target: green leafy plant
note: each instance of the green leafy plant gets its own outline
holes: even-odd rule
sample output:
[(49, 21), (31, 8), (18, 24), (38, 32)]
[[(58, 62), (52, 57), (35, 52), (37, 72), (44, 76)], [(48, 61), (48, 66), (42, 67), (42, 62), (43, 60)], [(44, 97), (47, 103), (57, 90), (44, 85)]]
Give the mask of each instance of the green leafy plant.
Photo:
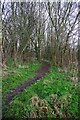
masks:
[[(13, 101), (9, 104), (7, 108), (3, 110), (3, 116), (6, 117), (11, 117), (15, 116), (17, 118), (29, 118), (31, 117), (35, 118), (42, 117), (46, 117), (51, 118), (49, 117), (58, 118), (56, 117), (62, 118), (66, 118), (64, 117), (70, 118), (72, 117), (77, 118), (78, 116), (78, 92), (79, 88), (72, 82), (67, 78), (67, 74), (63, 73), (60, 73), (56, 67), (54, 66), (52, 66), (49, 73), (44, 77), (33, 84), (18, 95), (14, 97)], [(42, 65), (38, 63), (31, 64), (25, 65), (24, 67), (20, 67), (18, 68), (14, 67), (10, 67), (9, 66), (8, 71), (11, 71), (10, 73), (8, 72), (8, 76), (7, 78), (3, 78), (3, 93), (6, 93), (12, 90), (12, 88), (14, 88), (18, 86), (20, 84), (24, 83), (24, 81), (30, 79), (28, 78), (33, 78), (36, 74), (36, 72), (35, 71)], [(14, 71), (16, 72), (13, 72)]]

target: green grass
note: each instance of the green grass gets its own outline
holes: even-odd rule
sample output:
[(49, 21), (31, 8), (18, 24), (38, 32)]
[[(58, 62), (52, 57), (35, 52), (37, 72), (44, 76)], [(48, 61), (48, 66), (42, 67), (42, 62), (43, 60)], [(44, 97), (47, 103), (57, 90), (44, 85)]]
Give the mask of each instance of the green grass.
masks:
[(23, 65), (24, 66), (21, 65), (18, 67), (11, 66), (9, 67), (8, 68), (5, 75), (4, 76), (2, 82), (3, 80), (2, 86), (3, 84), (3, 94), (5, 94), (13, 89), (19, 85), (23, 83), (29, 79), (33, 78), (36, 74), (37, 69), (42, 65), (37, 62), (35, 64), (31, 64)]
[[(59, 73), (58, 69), (56, 67), (52, 66), (49, 74), (48, 74), (43, 78), (32, 85), (17, 96), (14, 97), (12, 102), (11, 103), (7, 108), (3, 110), (3, 116), (6, 117), (12, 117), (13, 119), (13, 115), (15, 118), (19, 118), (21, 119), (27, 117), (40, 117), (44, 116), (56, 118), (57, 117), (56, 114), (55, 106), (57, 106), (59, 108), (59, 113), (60, 111), (59, 117), (63, 118), (63, 112), (65, 112), (66, 116), (69, 117), (74, 117), (74, 118), (78, 117), (78, 87), (69, 80), (65, 74), (66, 73)], [(11, 90), (11, 88), (13, 88), (17, 86), (17, 85), (22, 83), (26, 80), (25, 79), (31, 78), (33, 77), (35, 73), (34, 71), (38, 69), (41, 64), (38, 63), (33, 65), (31, 64), (30, 63), (27, 67), (26, 65), (24, 70), (24, 68), (11, 68), (10, 66), (9, 70), (13, 70), (17, 71), (14, 75), (11, 73), (8, 74), (8, 78), (5, 78), (3, 81), (3, 92), (5, 93)], [(45, 109), (45, 107), (47, 108), (47, 112), (42, 110), (43, 106)], [(36, 111), (40, 112), (38, 113), (38, 115)], [(57, 105), (56, 104), (59, 102), (59, 104)], [(7, 83), (8, 81), (8, 84), (4, 84)], [(46, 115), (43, 114), (47, 113), (46, 114)], [(9, 85), (10, 83), (10, 87)], [(38, 102), (38, 106), (37, 104)], [(37, 100), (34, 100), (35, 99)]]

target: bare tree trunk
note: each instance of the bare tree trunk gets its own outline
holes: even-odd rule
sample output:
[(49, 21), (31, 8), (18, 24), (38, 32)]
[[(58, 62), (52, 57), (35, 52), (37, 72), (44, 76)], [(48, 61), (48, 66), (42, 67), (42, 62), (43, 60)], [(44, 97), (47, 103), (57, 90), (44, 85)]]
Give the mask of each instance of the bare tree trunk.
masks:
[(12, 37), (13, 41), (13, 55), (12, 58), (13, 56), (13, 60), (15, 67), (17, 64), (16, 65), (17, 55), (17, 47), (16, 34), (16, 30), (15, 19), (15, 15), (14, 6), (14, 2), (12, 2), (11, 5), (12, 10), (12, 14), (13, 26), (13, 36), (12, 34), (13, 38)]
[[(80, 83), (80, 15), (79, 13), (78, 22), (79, 22), (78, 27), (78, 79)], [(80, 1), (78, 4), (78, 9), (80, 12)]]

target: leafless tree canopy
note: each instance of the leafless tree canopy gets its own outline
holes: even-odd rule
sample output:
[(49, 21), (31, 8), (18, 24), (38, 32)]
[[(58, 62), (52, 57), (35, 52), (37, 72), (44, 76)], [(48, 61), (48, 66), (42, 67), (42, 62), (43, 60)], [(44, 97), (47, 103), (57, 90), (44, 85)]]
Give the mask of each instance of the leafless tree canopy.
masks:
[(67, 67), (73, 63), (76, 63), (77, 65), (77, 54), (78, 48), (77, 50), (78, 42), (78, 32), (80, 28), (78, 26), (80, 21), (79, 20), (80, 11), (78, 5), (78, 3), (74, 2), (48, 2), (20, 2), (22, 3), (16, 2), (4, 2), (2, 5), (2, 34), (3, 58), (3, 62), (4, 60), (7, 65), (7, 61), (10, 59), (12, 59), (16, 65), (16, 61), (20, 60), (18, 61), (28, 62), (36, 59), (40, 61), (41, 60), (47, 60), (51, 62), (51, 63), (61, 67), (64, 66), (66, 66)]

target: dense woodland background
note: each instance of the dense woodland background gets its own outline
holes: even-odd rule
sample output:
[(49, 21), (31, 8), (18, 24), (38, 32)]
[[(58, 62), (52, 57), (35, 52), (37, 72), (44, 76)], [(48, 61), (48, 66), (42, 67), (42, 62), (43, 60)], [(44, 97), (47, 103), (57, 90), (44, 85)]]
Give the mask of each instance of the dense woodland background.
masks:
[(75, 2), (50, 2), (20, 2), (22, 3), (16, 2), (3, 2), (2, 7), (2, 55), (2, 59), (4, 66), (10, 60), (12, 60), (14, 65), (17, 65), (18, 60), (19, 61), (23, 63), (25, 62), (27, 63), (31, 61), (33, 61), (37, 59), (39, 61), (43, 60), (47, 60), (56, 66), (71, 69), (71, 67), (73, 67), (77, 69), (78, 62), (80, 58), (79, 57), (80, 52), (79, 43), (80, 39), (79, 34), (79, 20), (80, 16), (79, 3)]
[[(78, 2), (4, 2), (1, 4), (2, 14), (2, 23), (0, 23), (0, 27), (2, 27), (2, 44), (0, 41), (1, 49), (2, 65), (0, 62), (0, 67), (1, 65), (4, 69), (5, 68), (10, 65), (15, 65), (13, 66), (19, 67), (20, 64), (23, 64), (37, 61), (39, 62), (46, 61), (57, 67), (59, 71), (72, 72), (72, 81), (78, 81), (79, 78), (80, 80), (80, 3)], [(0, 36), (1, 38), (1, 33)]]
[(67, 2), (62, 3), (60, 2), (56, 3), (56, 2), (51, 3), (49, 2), (40, 2), (42, 3), (34, 2), (20, 2), (22, 3), (16, 2), (11, 2), (13, 3), (8, 2), (4, 2), (2, 6), (2, 36), (3, 56), (3, 61), (6, 63), (10, 58), (13, 59), (15, 66), (17, 60), (21, 61), (26, 62), (30, 61), (34, 59), (41, 60), (48, 60), (53, 64), (60, 66), (69, 66), (73, 63), (77, 64), (77, 54), (78, 48), (77, 50), (78, 40), (78, 29), (79, 19), (78, 21), (80, 11), (79, 11), (77, 3)]

